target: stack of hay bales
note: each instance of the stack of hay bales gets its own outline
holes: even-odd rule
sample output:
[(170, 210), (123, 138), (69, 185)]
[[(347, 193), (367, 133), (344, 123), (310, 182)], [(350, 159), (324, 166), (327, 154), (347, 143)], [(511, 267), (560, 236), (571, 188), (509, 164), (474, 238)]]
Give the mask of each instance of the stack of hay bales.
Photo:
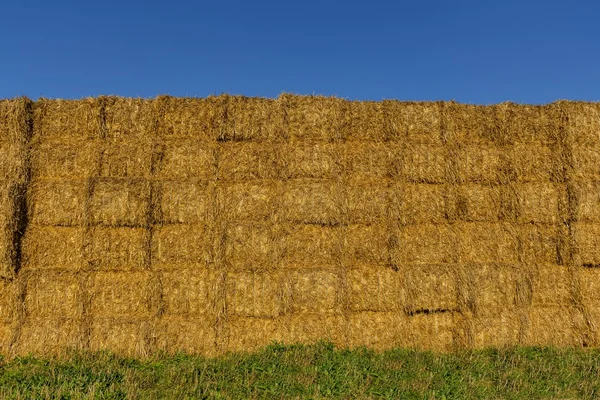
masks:
[(600, 219), (600, 105), (587, 103), (560, 102), (545, 106), (498, 105), (475, 106), (452, 103), (354, 102), (334, 98), (282, 95), (278, 100), (225, 96), (196, 99), (159, 98), (139, 100), (108, 97), (78, 100), (0, 101), (0, 353), (59, 353), (68, 348), (91, 350), (106, 349), (128, 355), (145, 355), (158, 350), (194, 352), (209, 355), (238, 350), (254, 350), (275, 340), (286, 343), (329, 340), (340, 346), (412, 347), (442, 351), (513, 344), (589, 346), (598, 345), (600, 256), (598, 235)]

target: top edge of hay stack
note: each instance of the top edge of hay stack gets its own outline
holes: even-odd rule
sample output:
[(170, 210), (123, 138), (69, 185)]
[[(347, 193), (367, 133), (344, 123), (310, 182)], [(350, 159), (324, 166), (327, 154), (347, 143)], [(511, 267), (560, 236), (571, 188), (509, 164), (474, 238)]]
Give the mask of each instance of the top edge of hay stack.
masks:
[(329, 340), (340, 346), (373, 348), (412, 347), (439, 351), (509, 345), (600, 346), (600, 103), (562, 101), (540, 106), (509, 104), (478, 106), (449, 102), (349, 101), (331, 97), (283, 95), (276, 99), (221, 95), (205, 98), (172, 98), (138, 99), (104, 97), (75, 100), (0, 100), (0, 354), (61, 353), (67, 349), (102, 350), (143, 357), (156, 351), (186, 351), (210, 355), (257, 348), (274, 341), (287, 343)]

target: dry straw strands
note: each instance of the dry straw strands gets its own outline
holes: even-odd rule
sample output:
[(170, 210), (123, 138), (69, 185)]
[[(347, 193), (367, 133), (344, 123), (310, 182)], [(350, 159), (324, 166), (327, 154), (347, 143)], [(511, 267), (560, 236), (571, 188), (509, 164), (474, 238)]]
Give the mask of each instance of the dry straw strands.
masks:
[(78, 100), (0, 100), (0, 354), (17, 355), (29, 352), (58, 354), (69, 348), (107, 350), (140, 357), (158, 351), (189, 351), (213, 356), (227, 351), (256, 349), (275, 340), (286, 343), (330, 340), (340, 346), (369, 346), (378, 350), (401, 346), (446, 351), (463, 348), (525, 344), (571, 346), (600, 346), (600, 225), (600, 104), (562, 101), (544, 106), (513, 105), (476, 106), (445, 102), (358, 102), (334, 98), (283, 94), (278, 100), (222, 95), (200, 99), (161, 97), (146, 100), (103, 97)]

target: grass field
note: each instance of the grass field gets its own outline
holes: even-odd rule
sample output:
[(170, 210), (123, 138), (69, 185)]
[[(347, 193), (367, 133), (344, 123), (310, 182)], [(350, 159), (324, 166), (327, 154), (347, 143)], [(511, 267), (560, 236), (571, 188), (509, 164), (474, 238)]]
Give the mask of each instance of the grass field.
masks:
[(274, 345), (254, 354), (231, 354), (214, 360), (189, 355), (159, 356), (143, 361), (118, 357), (105, 353), (72, 354), (67, 358), (51, 360), (26, 357), (0, 363), (0, 399), (48, 398), (79, 399), (175, 398), (179, 399), (202, 398), (363, 398), (478, 399), (482, 398), (523, 399), (578, 398), (591, 399), (600, 397), (600, 350), (532, 348), (491, 349), (442, 355), (410, 350), (399, 350), (377, 353), (365, 349), (341, 350), (328, 343), (307, 346), (288, 346)]

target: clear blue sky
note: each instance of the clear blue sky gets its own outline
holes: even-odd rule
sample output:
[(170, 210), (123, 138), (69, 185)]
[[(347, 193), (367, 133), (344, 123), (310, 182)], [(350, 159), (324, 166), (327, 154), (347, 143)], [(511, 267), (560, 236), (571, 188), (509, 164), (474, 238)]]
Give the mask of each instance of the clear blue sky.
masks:
[(350, 99), (453, 100), (470, 103), (488, 104), (510, 100), (521, 103), (546, 103), (559, 99), (600, 100), (600, 1), (539, 1), (502, 1), (329, 1), (325, 0), (271, 1), (66, 1), (3, 1), (0, 12), (0, 98), (26, 95), (30, 97), (75, 98), (105, 94), (138, 97), (151, 97), (161, 94), (202, 97), (222, 93), (275, 97), (282, 92), (334, 95)]

